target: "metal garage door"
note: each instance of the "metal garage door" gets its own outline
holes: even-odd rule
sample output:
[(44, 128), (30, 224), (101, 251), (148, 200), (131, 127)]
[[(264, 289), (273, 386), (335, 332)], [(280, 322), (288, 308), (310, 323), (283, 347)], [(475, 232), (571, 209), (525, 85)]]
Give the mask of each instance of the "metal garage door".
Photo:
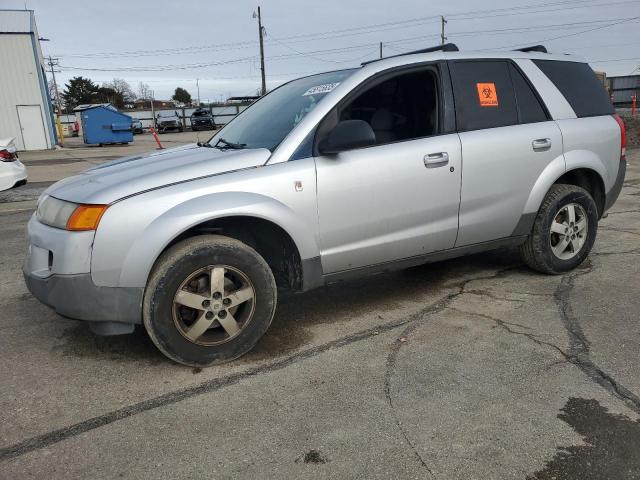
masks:
[(46, 136), (40, 106), (38, 105), (18, 105), (17, 108), (24, 148), (26, 150), (38, 150), (47, 148)]

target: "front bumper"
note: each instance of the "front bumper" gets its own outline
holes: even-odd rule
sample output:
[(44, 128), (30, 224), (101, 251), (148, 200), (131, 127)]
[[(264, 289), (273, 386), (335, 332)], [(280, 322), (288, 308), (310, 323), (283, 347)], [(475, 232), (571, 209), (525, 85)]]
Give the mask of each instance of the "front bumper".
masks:
[(97, 286), (92, 282), (90, 274), (62, 275), (53, 275), (43, 278), (23, 270), (26, 285), (29, 290), (39, 301), (52, 308), (59, 314), (69, 318), (94, 322), (113, 322), (131, 324), (141, 324), (141, 315), (143, 288), (103, 287)]
[(51, 307), (59, 314), (70, 318), (95, 322), (115, 322), (129, 324), (141, 323), (143, 288), (128, 287), (96, 286), (91, 279), (90, 267), (94, 232), (71, 232), (47, 226), (39, 222), (34, 215), (28, 223), (27, 234), (27, 251), (23, 268), (23, 272), (27, 288), (38, 300)]

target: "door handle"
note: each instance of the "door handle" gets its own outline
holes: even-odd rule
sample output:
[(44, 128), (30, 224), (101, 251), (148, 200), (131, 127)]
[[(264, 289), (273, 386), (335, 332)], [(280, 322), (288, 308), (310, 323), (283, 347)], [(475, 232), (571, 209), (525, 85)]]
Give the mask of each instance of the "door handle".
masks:
[(547, 138), (543, 138), (541, 139), (537, 139), (532, 141), (532, 147), (534, 151), (545, 151), (550, 149), (551, 147), (551, 139)]
[(437, 153), (428, 154), (424, 156), (424, 164), (426, 168), (436, 168), (444, 166), (448, 164), (449, 160), (449, 156), (447, 152), (439, 152)]

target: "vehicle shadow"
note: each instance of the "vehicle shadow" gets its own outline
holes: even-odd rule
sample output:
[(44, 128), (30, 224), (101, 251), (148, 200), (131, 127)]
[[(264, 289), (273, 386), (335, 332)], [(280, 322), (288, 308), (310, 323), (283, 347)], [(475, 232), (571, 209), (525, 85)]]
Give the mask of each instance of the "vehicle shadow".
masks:
[[(237, 361), (252, 364), (288, 355), (313, 342), (318, 325), (329, 326), (368, 316), (376, 320), (371, 326), (384, 323), (386, 313), (426, 295), (437, 295), (450, 283), (463, 276), (476, 276), (481, 272), (491, 273), (521, 263), (517, 251), (509, 248), (493, 251), (350, 281), (333, 284), (306, 293), (281, 295), (275, 316), (270, 328), (253, 350)], [(154, 346), (142, 326), (137, 326), (133, 334), (105, 337), (94, 335), (84, 322), (78, 322), (63, 331), (59, 338), (60, 343), (51, 350), (54, 354), (111, 361), (138, 363), (142, 361), (152, 365), (171, 363)]]
[(334, 284), (301, 294), (291, 294), (280, 298), (278, 308), (270, 329), (252, 351), (243, 357), (241, 361), (252, 362), (286, 355), (298, 350), (313, 340), (313, 328), (319, 325), (330, 325), (344, 323), (365, 316), (373, 317), (376, 321), (367, 327), (385, 323), (386, 313), (428, 294), (437, 295), (449, 283), (464, 275), (476, 276), (480, 272), (492, 272), (521, 263), (518, 251), (511, 249), (502, 249), (497, 251), (484, 253), (420, 266), (394, 272)]

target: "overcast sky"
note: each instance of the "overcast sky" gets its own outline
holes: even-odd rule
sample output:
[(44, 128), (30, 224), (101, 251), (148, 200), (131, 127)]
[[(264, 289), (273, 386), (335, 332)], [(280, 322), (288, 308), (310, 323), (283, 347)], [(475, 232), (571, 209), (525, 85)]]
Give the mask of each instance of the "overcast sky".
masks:
[[(350, 67), (379, 55), (379, 41), (383, 42), (384, 56), (440, 43), (440, 15), (445, 15), (447, 36), (463, 50), (495, 48), (507, 49), (544, 42), (550, 51), (579, 54), (589, 60), (593, 67), (610, 75), (630, 75), (640, 64), (640, 0), (428, 0), (324, 0), (320, 2), (297, 0), (262, 0), (263, 23), (267, 33), (265, 47), (268, 88), (304, 74)], [(127, 0), (61, 2), (48, 0), (3, 0), (3, 7), (34, 9), (40, 35), (51, 40), (42, 44), (43, 52), (60, 58), (59, 84), (80, 74), (100, 83), (116, 77), (126, 79), (136, 91), (139, 81), (147, 82), (155, 92), (155, 98), (170, 98), (176, 86), (184, 87), (196, 98), (196, 78), (199, 78), (201, 101), (216, 100), (233, 95), (255, 94), (260, 82), (257, 20), (251, 17), (258, 3), (245, 0)]]

